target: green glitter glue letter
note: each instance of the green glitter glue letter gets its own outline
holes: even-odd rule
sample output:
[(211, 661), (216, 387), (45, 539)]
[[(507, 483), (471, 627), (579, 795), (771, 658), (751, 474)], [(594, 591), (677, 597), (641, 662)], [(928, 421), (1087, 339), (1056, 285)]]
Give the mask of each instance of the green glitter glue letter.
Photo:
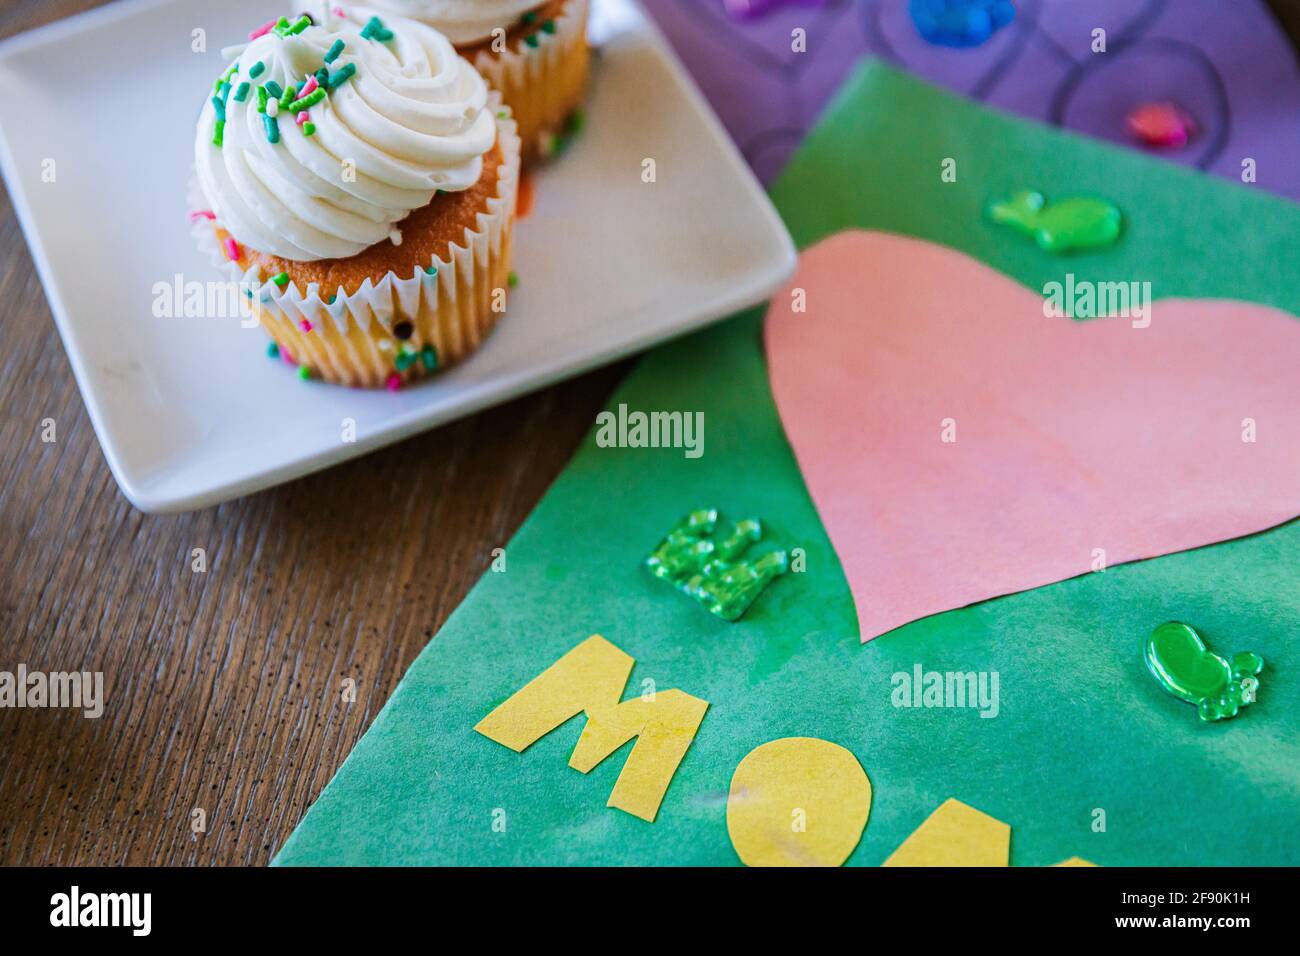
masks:
[(1049, 204), (1040, 192), (1027, 190), (1016, 193), (1010, 200), (993, 203), (988, 209), (988, 216), (995, 223), (1007, 226), (1033, 238), (1040, 248), (1050, 253), (1059, 254), (1106, 247), (1114, 244), (1120, 235), (1122, 224), (1122, 213), (1113, 203), (1099, 198), (1083, 196), (1071, 197)]
[(730, 622), (738, 621), (771, 580), (788, 571), (788, 555), (782, 550), (770, 551), (753, 560), (741, 560), (746, 551), (762, 537), (761, 524), (755, 519), (747, 519), (737, 523), (725, 538), (714, 537), (719, 518), (716, 509), (702, 509), (689, 514), (676, 525), (646, 559), (646, 567), (657, 577), (666, 581), (701, 604), (712, 613)]
[(1247, 652), (1237, 653), (1230, 662), (1209, 650), (1198, 633), (1189, 625), (1179, 622), (1167, 622), (1156, 627), (1146, 642), (1144, 656), (1148, 668), (1161, 686), (1178, 698), (1196, 705), (1200, 719), (1208, 722), (1235, 717), (1241, 707), (1254, 702), (1259, 686), (1257, 676), (1265, 664), (1258, 654)]

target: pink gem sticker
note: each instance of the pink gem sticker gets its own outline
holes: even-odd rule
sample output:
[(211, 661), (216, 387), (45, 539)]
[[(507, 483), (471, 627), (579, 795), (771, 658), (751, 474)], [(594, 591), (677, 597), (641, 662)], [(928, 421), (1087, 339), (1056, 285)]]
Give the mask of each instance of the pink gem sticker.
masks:
[(1185, 146), (1195, 131), (1195, 123), (1189, 115), (1175, 104), (1167, 102), (1143, 103), (1134, 108), (1126, 118), (1127, 126), (1131, 134), (1146, 145), (1161, 148), (1174, 148)]

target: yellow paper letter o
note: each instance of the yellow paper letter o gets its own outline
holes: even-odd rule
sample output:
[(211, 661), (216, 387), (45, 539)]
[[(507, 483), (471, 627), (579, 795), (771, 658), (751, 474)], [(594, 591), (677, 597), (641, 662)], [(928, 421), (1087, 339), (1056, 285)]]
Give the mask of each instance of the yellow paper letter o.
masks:
[(842, 746), (815, 738), (797, 737), (779, 739), (760, 745), (743, 758), (733, 774), (727, 805), (727, 826), (732, 843), (741, 860), (748, 866), (839, 866), (848, 858), (859, 842), (869, 816), (872, 792), (870, 781), (855, 756)]

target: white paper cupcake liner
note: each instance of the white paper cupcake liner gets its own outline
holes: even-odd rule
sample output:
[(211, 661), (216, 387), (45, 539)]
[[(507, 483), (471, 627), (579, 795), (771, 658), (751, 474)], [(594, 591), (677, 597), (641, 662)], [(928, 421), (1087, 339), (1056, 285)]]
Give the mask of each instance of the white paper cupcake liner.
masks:
[[(462, 243), (452, 242), (444, 256), (414, 267), (407, 278), (390, 271), (378, 284), (368, 279), (352, 294), (336, 288), (333, 298), (315, 282), (302, 289), (292, 281), (282, 290), (256, 265), (246, 271), (230, 260), (214, 232), (221, 220), (197, 217), (191, 226), (195, 242), (221, 272), (250, 293), (261, 324), (276, 341), (285, 360), (305, 368), (311, 377), (354, 386), (394, 388), (432, 370), (421, 358), (427, 345), (433, 348), (438, 369), (462, 360), (480, 344), (502, 314), (493, 308), (505, 300), (494, 292), (508, 287), (512, 241), (522, 149), (513, 118), (496, 91), (489, 94), (489, 108), (497, 114), (498, 140), (503, 159), (498, 167), (496, 195), (488, 198), (486, 211), (478, 213), (475, 228), (466, 228)], [(190, 209), (210, 209), (196, 181), (190, 181)], [(413, 326), (412, 335), (401, 341), (393, 329), (405, 321)]]
[(500, 92), (516, 118), (525, 158), (549, 153), (548, 143), (584, 98), (587, 68), (586, 34), (589, 0), (569, 0), (555, 20), (554, 33), (537, 32), (538, 46), (532, 47), (521, 44), (518, 50), (508, 49), (499, 53), (479, 49), (471, 62), (492, 88)]

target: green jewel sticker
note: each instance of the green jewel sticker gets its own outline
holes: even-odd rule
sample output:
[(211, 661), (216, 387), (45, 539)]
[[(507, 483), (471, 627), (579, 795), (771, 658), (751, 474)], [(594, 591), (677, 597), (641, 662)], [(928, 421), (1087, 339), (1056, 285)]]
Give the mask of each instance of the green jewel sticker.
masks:
[(1144, 655), (1148, 667), (1155, 678), (1168, 692), (1183, 700), (1196, 705), (1200, 719), (1208, 722), (1235, 717), (1240, 708), (1255, 701), (1259, 685), (1257, 677), (1264, 665), (1263, 658), (1251, 652), (1240, 652), (1229, 661), (1208, 649), (1199, 634), (1189, 625), (1179, 622), (1168, 622), (1157, 626), (1146, 642)]
[(732, 623), (740, 618), (772, 579), (788, 571), (788, 559), (785, 550), (771, 550), (751, 560), (741, 558), (763, 536), (759, 520), (749, 519), (738, 522), (725, 537), (717, 538), (718, 512), (714, 509), (702, 509), (689, 514), (676, 525), (647, 558), (645, 564), (653, 574), (699, 602), (712, 613)]

